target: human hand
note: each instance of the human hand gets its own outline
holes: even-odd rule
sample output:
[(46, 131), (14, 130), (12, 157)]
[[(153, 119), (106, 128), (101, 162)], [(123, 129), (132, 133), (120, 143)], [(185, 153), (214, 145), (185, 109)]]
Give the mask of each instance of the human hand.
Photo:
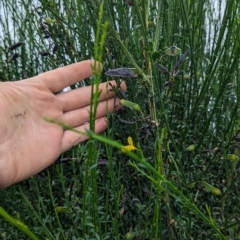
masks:
[[(93, 60), (87, 60), (41, 74), (35, 77), (20, 81), (14, 82), (0, 82), (0, 107), (1, 111), (0, 120), (0, 188), (6, 187), (25, 179), (43, 170), (55, 161), (60, 154), (81, 142), (85, 141), (87, 137), (68, 130), (63, 130), (60, 126), (45, 121), (42, 117), (47, 116), (53, 119), (57, 119), (81, 131), (89, 130), (89, 123), (88, 125), (91, 94), (91, 86), (81, 88), (58, 94), (53, 94), (66, 87), (91, 76), (92, 70)], [(107, 112), (111, 112), (120, 109), (119, 99), (116, 99), (116, 105), (114, 105), (114, 92), (108, 90), (108, 83), (103, 83), (99, 85), (102, 91), (97, 111), (97, 118), (95, 122), (95, 132), (99, 133), (105, 130), (107, 126), (106, 117)], [(124, 81), (121, 85), (122, 91), (127, 90)], [(106, 97), (108, 94), (108, 110), (106, 107)], [(111, 81), (112, 85), (116, 85), (115, 81)]]

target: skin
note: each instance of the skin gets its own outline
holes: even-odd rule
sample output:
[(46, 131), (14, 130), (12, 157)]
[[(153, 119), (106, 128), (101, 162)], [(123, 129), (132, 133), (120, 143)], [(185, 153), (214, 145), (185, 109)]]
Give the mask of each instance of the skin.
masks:
[[(45, 116), (62, 121), (83, 132), (90, 127), (88, 123), (89, 117), (91, 87), (85, 87), (70, 91), (58, 94), (53, 94), (60, 91), (64, 88), (91, 76), (92, 72), (93, 60), (87, 60), (41, 74), (35, 77), (20, 81), (14, 82), (0, 82), (0, 107), (1, 111), (0, 118), (0, 188), (4, 188), (27, 178), (38, 173), (53, 163), (58, 157), (62, 153), (68, 150), (72, 147), (86, 140), (86, 136), (75, 133), (69, 130), (63, 130), (61, 126), (47, 122), (42, 118)], [(99, 85), (101, 90), (100, 102), (97, 111), (97, 118), (95, 122), (95, 133), (102, 133), (107, 127), (106, 113), (121, 109), (118, 98), (114, 102), (114, 92), (108, 90), (112, 88), (107, 83), (103, 83)], [(122, 90), (126, 92), (126, 86), (124, 82), (121, 85)], [(98, 71), (101, 71), (102, 65), (98, 64)], [(111, 81), (112, 85), (116, 85), (115, 81)], [(108, 94), (108, 102), (105, 101)]]

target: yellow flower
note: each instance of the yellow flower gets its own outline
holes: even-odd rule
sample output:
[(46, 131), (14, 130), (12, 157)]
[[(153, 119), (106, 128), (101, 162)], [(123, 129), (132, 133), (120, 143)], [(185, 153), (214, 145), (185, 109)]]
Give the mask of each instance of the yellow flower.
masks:
[(123, 146), (121, 149), (122, 152), (125, 153), (131, 151), (133, 151), (137, 149), (133, 144), (132, 138), (130, 136), (127, 138), (128, 144), (127, 146)]

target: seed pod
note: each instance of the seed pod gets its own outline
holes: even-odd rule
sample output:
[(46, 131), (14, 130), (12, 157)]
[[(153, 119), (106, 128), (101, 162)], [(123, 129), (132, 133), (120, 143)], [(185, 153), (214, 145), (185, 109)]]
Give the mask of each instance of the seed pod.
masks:
[(135, 121), (131, 121), (125, 120), (119, 117), (119, 121), (126, 124), (135, 124), (136, 122)]
[(50, 55), (50, 53), (45, 51), (39, 51), (38, 53), (42, 56), (46, 56)]
[(73, 161), (78, 160), (76, 158), (72, 158), (66, 157), (67, 158), (62, 158), (58, 161), (62, 162)]
[(127, 99), (127, 96), (124, 91), (120, 88), (119, 88), (118, 92), (117, 92), (119, 96), (119, 98)]
[(11, 51), (21, 46), (22, 44), (22, 42), (17, 42), (19, 43), (16, 43), (13, 45), (9, 47), (10, 52)]
[(226, 158), (231, 161), (234, 162), (238, 161), (239, 159), (239, 157), (234, 154), (227, 154)]
[(56, 207), (55, 209), (57, 213), (68, 213), (72, 210), (68, 207), (64, 207), (58, 206), (60, 207)]
[(138, 111), (140, 111), (140, 106), (136, 103), (131, 102), (124, 99), (121, 99), (120, 102), (122, 105)]
[(156, 64), (156, 66), (158, 69), (159, 70), (166, 74), (169, 74), (168, 70), (163, 66), (160, 64)]
[(219, 189), (212, 186), (205, 181), (202, 181), (202, 185), (211, 192), (216, 195), (221, 195), (221, 191)]
[(133, 71), (128, 68), (116, 68), (118, 69), (113, 69), (106, 72), (104, 73), (108, 76), (121, 77), (130, 77), (134, 78), (138, 76), (133, 72)]
[(190, 54), (190, 47), (178, 61), (175, 65), (173, 69), (173, 74), (177, 74), (178, 70), (178, 69), (180, 66), (186, 59)]
[(15, 55), (10, 56), (7, 60), (8, 64), (9, 63), (17, 59), (20, 55), (17, 53), (13, 54)]

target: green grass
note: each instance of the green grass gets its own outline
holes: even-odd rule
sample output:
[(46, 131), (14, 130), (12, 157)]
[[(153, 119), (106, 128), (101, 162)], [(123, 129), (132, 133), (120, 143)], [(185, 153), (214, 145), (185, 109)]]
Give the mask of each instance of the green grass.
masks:
[[(239, 16), (240, 10), (238, 1), (227, 1), (225, 9), (215, 11), (208, 0), (175, 0), (167, 1), (145, 0), (119, 1), (41, 0), (34, 4), (30, 1), (12, 1), (8, 0), (0, 3), (1, 14), (0, 23), (0, 80), (7, 81), (22, 79), (36, 75), (42, 72), (85, 59), (94, 58), (103, 62), (103, 74), (86, 80), (85, 84), (98, 83), (113, 79), (104, 74), (107, 70), (121, 67), (134, 68), (137, 78), (125, 78), (128, 88), (125, 98), (140, 106), (140, 112), (126, 106), (119, 113), (109, 114), (109, 126), (106, 132), (99, 136), (93, 133), (93, 121), (98, 100), (98, 94), (92, 95), (92, 101), (90, 141), (79, 145), (59, 157), (55, 164), (39, 174), (21, 183), (0, 191), (0, 204), (13, 218), (0, 211), (0, 228), (0, 239), (30, 239), (20, 230), (23, 222), (38, 239), (134, 239), (138, 240), (167, 239), (239, 239), (240, 214), (239, 209), (240, 197), (238, 161), (233, 161), (230, 154), (240, 156), (237, 136), (240, 132), (239, 109), (240, 88), (239, 90), (240, 21)], [(136, 151), (125, 154), (121, 151), (122, 146), (127, 144), (128, 135), (132, 137)], [(179, 60), (189, 48), (191, 53), (179, 67), (180, 72), (176, 77), (172, 72)], [(21, 46), (13, 50), (8, 50), (12, 45), (22, 41)], [(166, 74), (158, 69), (159, 63), (171, 74)], [(20, 57), (10, 60), (17, 52)], [(168, 50), (173, 46), (177, 47), (174, 51)], [(100, 9), (104, 2), (102, 16)], [(72, 161), (59, 161), (66, 158)], [(121, 78), (114, 77), (119, 83)], [(53, 23), (47, 23), (51, 18)]]

